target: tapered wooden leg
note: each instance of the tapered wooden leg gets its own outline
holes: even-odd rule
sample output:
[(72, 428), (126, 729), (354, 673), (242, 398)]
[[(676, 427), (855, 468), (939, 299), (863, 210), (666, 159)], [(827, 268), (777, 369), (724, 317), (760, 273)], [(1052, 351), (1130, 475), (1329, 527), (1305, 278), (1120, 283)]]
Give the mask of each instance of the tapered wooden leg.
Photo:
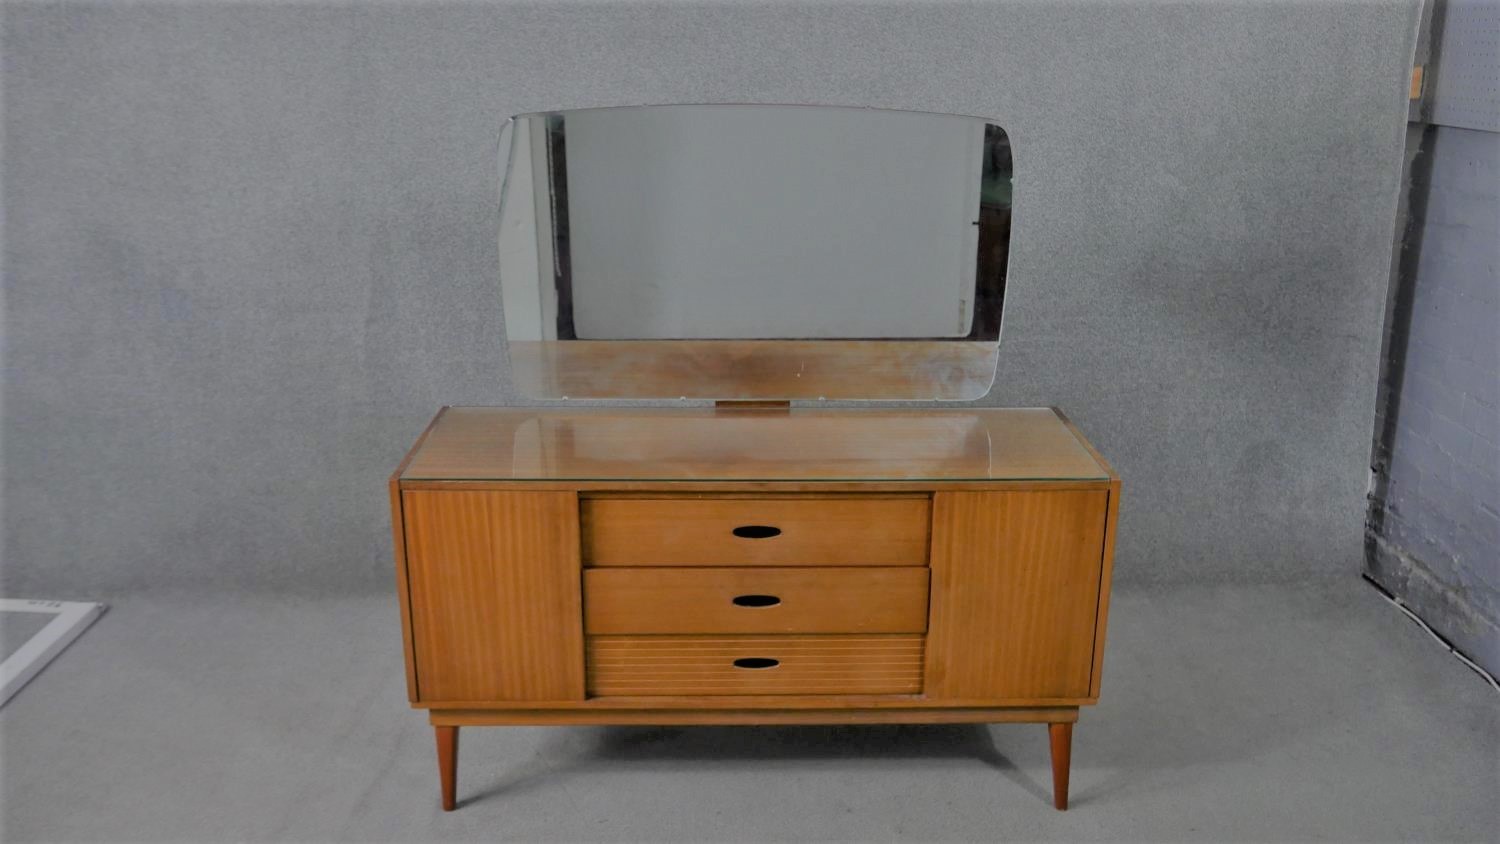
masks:
[(453, 811), (456, 805), (456, 783), (459, 742), (459, 726), (434, 726), (436, 741), (441, 788), (442, 810)]
[(1073, 723), (1051, 723), (1048, 725), (1054, 792), (1054, 805), (1056, 809), (1065, 811), (1068, 807), (1068, 796), (1072, 729)]

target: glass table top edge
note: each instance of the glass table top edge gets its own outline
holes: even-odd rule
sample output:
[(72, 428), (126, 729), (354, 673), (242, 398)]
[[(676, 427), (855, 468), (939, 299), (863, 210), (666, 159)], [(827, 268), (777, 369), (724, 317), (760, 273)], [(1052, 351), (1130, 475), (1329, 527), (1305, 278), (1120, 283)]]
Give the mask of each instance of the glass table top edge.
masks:
[[(725, 484), (818, 484), (1109, 483), (1116, 477), (1072, 424), (1056, 408), (833, 408), (745, 409), (630, 407), (454, 407), (445, 407), (409, 455), (397, 479), (410, 482)], [(776, 441), (800, 436), (816, 435), (812, 446)], [(743, 441), (760, 435), (768, 457)], [(888, 441), (908, 454), (886, 457)], [(675, 430), (652, 432), (652, 420)], [(847, 438), (840, 426), (855, 427)]]

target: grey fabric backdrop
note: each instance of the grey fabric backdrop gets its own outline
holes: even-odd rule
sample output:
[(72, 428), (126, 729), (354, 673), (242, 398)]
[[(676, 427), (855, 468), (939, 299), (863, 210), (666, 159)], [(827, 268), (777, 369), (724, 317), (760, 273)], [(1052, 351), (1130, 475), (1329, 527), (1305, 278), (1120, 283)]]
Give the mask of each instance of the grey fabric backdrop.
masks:
[(141, 588), (185, 587), (365, 591), (391, 588), (384, 478), (439, 404), (510, 404), (496, 282), (496, 130), (507, 114), (547, 108), (690, 101), (806, 102), (934, 110), (993, 117), (1009, 130), (1017, 155), (1016, 221), (1001, 371), (987, 405), (1057, 404), (1068, 410), (1126, 478), (1117, 575), (1125, 582), (1284, 580), (1357, 574), (1378, 352), (1416, 16), (1415, 0), (1376, 3), (819, 5), (815, 4), (5, 5), (3, 195), (5, 216), (4, 591), (15, 596), (101, 597)]

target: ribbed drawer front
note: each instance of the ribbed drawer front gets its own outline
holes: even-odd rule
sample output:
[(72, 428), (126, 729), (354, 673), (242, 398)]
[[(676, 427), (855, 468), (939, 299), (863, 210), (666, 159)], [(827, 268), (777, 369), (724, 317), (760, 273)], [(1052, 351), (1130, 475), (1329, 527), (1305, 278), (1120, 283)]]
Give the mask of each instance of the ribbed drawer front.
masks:
[(724, 498), (594, 498), (581, 501), (583, 559), (587, 566), (902, 566), (927, 564), (931, 499), (925, 496), (825, 497), (773, 496)]
[(916, 694), (922, 687), (924, 637), (919, 634), (743, 636), (591, 636), (587, 638), (587, 685), (590, 696), (811, 694)]
[(929, 570), (924, 567), (748, 568), (672, 568), (597, 568), (584, 571), (585, 631), (591, 634), (919, 633), (926, 630)]

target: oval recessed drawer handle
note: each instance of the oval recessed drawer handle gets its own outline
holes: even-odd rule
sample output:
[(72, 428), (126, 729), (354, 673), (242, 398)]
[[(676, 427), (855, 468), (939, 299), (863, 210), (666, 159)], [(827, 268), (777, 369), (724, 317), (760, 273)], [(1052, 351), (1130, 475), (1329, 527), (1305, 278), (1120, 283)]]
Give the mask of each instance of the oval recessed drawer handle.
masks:
[(775, 606), (782, 602), (778, 596), (761, 594), (748, 594), (738, 596), (732, 599), (732, 603), (741, 607), (747, 607), (758, 608)]
[(745, 669), (766, 669), (773, 668), (779, 665), (779, 660), (773, 658), (755, 657), (748, 657), (734, 660), (733, 665), (738, 668)]
[(760, 525), (744, 525), (732, 529), (732, 534), (740, 538), (755, 539), (771, 538), (780, 535), (782, 531), (774, 526)]

